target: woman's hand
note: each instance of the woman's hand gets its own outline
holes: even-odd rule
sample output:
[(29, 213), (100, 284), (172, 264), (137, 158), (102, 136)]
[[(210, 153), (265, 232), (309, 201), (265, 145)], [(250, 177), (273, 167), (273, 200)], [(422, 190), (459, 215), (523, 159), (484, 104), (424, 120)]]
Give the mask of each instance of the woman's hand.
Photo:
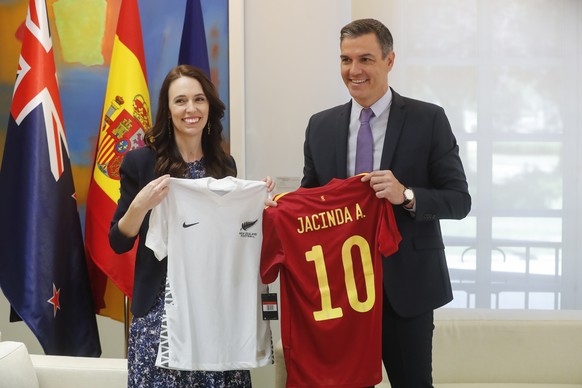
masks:
[(265, 206), (269, 206), (276, 207), (277, 203), (271, 199), (273, 198), (272, 193), (275, 188), (276, 184), (275, 183), (269, 175), (262, 180), (267, 184), (267, 189), (269, 194), (267, 200), (265, 200)]
[(119, 221), (118, 226), (121, 233), (127, 237), (133, 237), (137, 235), (145, 217), (148, 211), (159, 204), (165, 198), (168, 193), (168, 187), (171, 175), (167, 174), (153, 180), (143, 187), (135, 197), (131, 203), (127, 211)]
[(170, 179), (170, 175), (167, 174), (153, 180), (141, 189), (132, 202), (131, 207), (141, 210), (144, 214), (148, 211), (156, 206), (167, 196)]

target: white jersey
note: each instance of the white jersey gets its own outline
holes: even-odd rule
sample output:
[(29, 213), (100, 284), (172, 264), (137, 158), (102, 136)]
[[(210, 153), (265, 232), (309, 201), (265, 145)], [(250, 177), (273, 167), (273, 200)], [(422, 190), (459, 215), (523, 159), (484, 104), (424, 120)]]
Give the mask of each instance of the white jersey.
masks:
[(167, 197), (151, 213), (146, 243), (160, 261), (168, 257), (168, 269), (165, 302), (165, 313), (156, 364), (161, 367), (184, 370), (211, 370), (215, 371), (253, 368), (270, 364), (272, 359), (271, 334), (269, 322), (262, 319), (261, 294), (267, 290), (259, 278), (260, 253), (262, 240), (262, 214), (268, 193), (264, 182), (227, 177), (219, 180), (213, 178), (191, 179), (171, 178)]

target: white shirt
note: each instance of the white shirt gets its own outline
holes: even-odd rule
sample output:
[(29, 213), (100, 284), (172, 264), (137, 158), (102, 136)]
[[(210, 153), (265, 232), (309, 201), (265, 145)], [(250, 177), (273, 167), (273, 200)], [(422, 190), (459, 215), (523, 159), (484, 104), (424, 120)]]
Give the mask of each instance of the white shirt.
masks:
[[(373, 169), (378, 170), (380, 165), (386, 131), (389, 115), (390, 107), (392, 100), (392, 93), (389, 87), (387, 93), (383, 96), (370, 107), (375, 114), (370, 120), (370, 124), (373, 136), (374, 142)], [(360, 125), (359, 117), (363, 107), (352, 98), (352, 104), (350, 117), (348, 141), (347, 168), (347, 176), (350, 177), (354, 175), (355, 169), (356, 148), (357, 140), (357, 135)]]
[(156, 365), (172, 369), (191, 370), (223, 370), (246, 369), (267, 365), (272, 359), (270, 326), (262, 318), (261, 293), (266, 292), (266, 286), (261, 283), (259, 275), (260, 253), (262, 241), (262, 214), (268, 193), (265, 182), (244, 180), (228, 177), (218, 180), (213, 178), (191, 179), (171, 178), (167, 197), (152, 210), (146, 243), (160, 261), (167, 257), (168, 267), (164, 317)]

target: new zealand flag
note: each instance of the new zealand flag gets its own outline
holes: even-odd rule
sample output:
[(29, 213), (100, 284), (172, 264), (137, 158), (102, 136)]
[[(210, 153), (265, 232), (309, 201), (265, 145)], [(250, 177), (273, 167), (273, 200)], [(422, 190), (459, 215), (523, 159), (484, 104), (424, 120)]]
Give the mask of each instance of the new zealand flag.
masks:
[(0, 287), (17, 315), (22, 318), (38, 339), (47, 355), (99, 356), (101, 351), (95, 315), (93, 308), (84, 252), (83, 240), (64, 127), (49, 25), (45, 0), (30, 0), (15, 85), (0, 175)]

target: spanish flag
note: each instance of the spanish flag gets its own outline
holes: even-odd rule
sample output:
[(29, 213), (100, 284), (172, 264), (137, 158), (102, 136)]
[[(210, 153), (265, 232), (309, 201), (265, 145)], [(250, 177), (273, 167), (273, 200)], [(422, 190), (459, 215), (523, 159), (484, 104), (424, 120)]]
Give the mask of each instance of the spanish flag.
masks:
[[(129, 151), (144, 145), (144, 135), (151, 125), (151, 111), (141, 27), (137, 0), (122, 0), (113, 47), (107, 86), (97, 144), (92, 177), (89, 188), (86, 208), (85, 247), (90, 269), (94, 300), (98, 313), (120, 321), (124, 320), (124, 295), (131, 298), (134, 273), (135, 249), (123, 255), (115, 254), (109, 245), (108, 236), (109, 228), (120, 194), (119, 166), (125, 154)], [(121, 292), (114, 288), (112, 282)]]

